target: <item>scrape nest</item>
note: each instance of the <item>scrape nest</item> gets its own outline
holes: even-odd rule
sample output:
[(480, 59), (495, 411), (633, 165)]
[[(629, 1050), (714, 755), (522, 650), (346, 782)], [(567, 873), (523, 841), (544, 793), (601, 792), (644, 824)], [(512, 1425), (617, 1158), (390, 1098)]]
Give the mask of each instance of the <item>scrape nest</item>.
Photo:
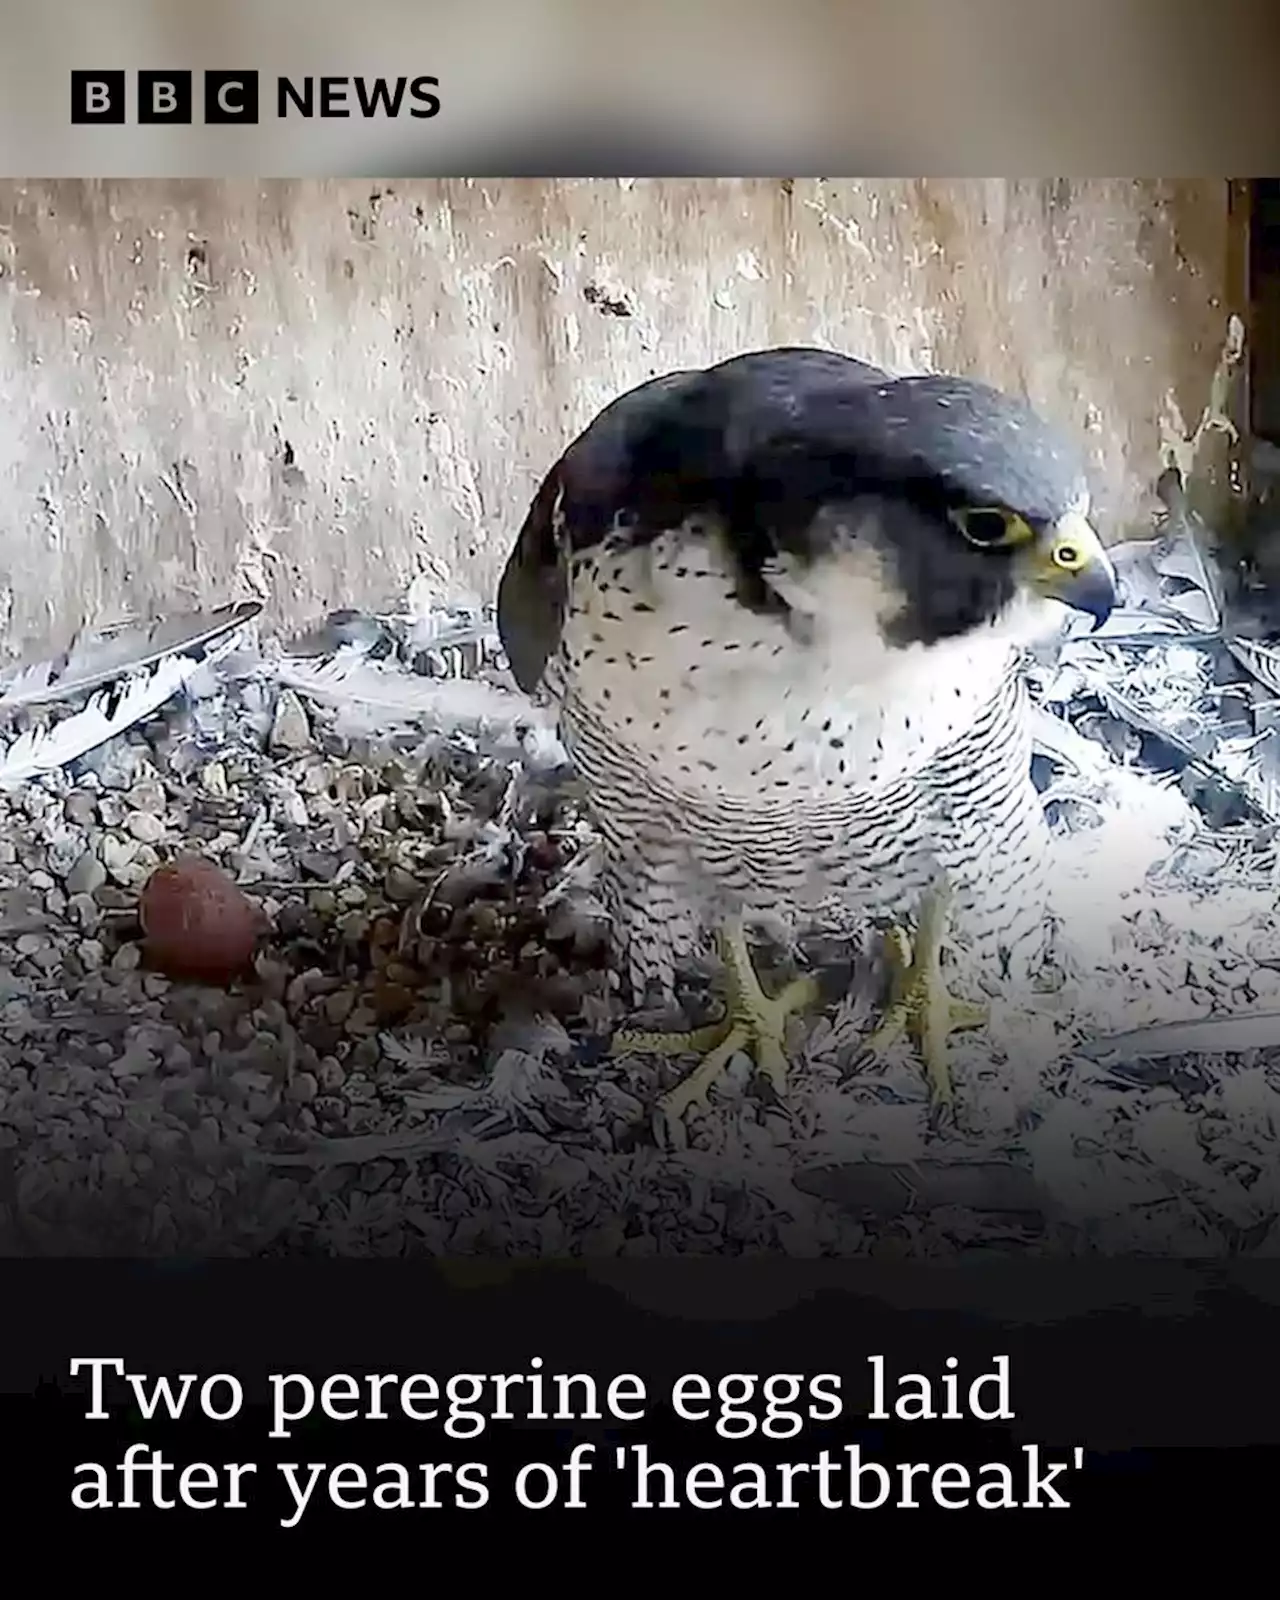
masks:
[[(1, 815), (0, 1136), (4, 1247), (15, 1253), (279, 1252), (646, 1256), (665, 1253), (940, 1254), (977, 1248), (1219, 1254), (1280, 1249), (1276, 1055), (1269, 1045), (1117, 1061), (1088, 1041), (1138, 1023), (1217, 1015), (1280, 993), (1280, 959), (1268, 945), (1273, 864), (1245, 859), (1234, 892), (1224, 885), (1221, 840), (1216, 888), (1174, 874), (1137, 884), (1104, 915), (1094, 892), (1132, 843), (1065, 831), (1059, 845), (1091, 922), (1075, 935), (1090, 968), (1076, 983), (1003, 1010), (984, 1033), (956, 1040), (953, 1058), (962, 1100), (955, 1128), (929, 1131), (922, 1078), (908, 1054), (861, 1060), (875, 986), (848, 986), (848, 952), (828, 952), (834, 1005), (797, 1023), (787, 1104), (771, 1104), (740, 1057), (705, 1114), (692, 1113), (675, 1149), (654, 1137), (653, 1105), (689, 1065), (602, 1050), (624, 1013), (585, 868), (592, 841), (571, 794), (545, 790), (513, 763), (441, 744), (393, 759), (312, 724), (300, 701), (248, 684), (215, 738), (200, 706), (104, 746), (72, 776), (57, 774), (11, 797)], [(226, 992), (176, 984), (145, 968), (136, 919), (137, 890), (157, 863), (194, 847), (227, 867), (259, 898), (275, 929), (250, 980)], [(696, 982), (687, 997), (694, 1022), (714, 1001)]]

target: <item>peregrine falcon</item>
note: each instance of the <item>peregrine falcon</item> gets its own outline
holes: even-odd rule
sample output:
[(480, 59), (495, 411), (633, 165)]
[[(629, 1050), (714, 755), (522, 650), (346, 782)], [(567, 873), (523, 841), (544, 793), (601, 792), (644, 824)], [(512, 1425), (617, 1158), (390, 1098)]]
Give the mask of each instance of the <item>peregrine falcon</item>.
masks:
[[(844, 933), (886, 922), (896, 990), (872, 1045), (907, 1031), (920, 1050), (936, 1108), (951, 1102), (946, 1036), (984, 1014), (948, 993), (939, 959), (947, 923), (1001, 979), (1030, 974), (1045, 954), (1048, 832), (1032, 778), (1022, 647), (1052, 626), (1054, 601), (1104, 620), (1116, 603), (1116, 575), (1089, 520), (1085, 470), (1070, 445), (1024, 403), (967, 377), (891, 375), (852, 358), (817, 349), (779, 347), (656, 378), (621, 395), (571, 444), (541, 484), (505, 568), (498, 594), (499, 633), (521, 689), (556, 704), (561, 738), (583, 782), (606, 852), (603, 892), (621, 967), (637, 1000), (653, 985), (670, 998), (678, 969), (715, 933), (728, 980), (728, 1011), (716, 1028), (648, 1037), (649, 1049), (706, 1056), (661, 1108), (672, 1117), (705, 1095), (735, 1050), (748, 1049), (780, 1092), (785, 1086), (787, 1018), (818, 995), (810, 977), (767, 996), (753, 968), (745, 934), (752, 927)], [(633, 1032), (614, 1039), (616, 1049), (645, 1043)]]

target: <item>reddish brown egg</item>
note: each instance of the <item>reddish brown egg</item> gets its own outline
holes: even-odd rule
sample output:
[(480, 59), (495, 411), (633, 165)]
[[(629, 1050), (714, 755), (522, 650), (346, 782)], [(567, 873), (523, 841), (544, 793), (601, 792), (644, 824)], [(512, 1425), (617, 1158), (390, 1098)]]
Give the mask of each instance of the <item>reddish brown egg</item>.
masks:
[(149, 962), (166, 976), (226, 985), (247, 969), (264, 922), (261, 913), (224, 871), (205, 858), (189, 854), (155, 870), (145, 884), (140, 900), (140, 914)]

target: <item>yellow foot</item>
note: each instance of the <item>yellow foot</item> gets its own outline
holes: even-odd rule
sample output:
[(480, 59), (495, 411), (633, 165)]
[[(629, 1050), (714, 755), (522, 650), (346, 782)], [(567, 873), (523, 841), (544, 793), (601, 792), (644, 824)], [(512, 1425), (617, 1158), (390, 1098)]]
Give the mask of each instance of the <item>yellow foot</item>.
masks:
[(718, 935), (719, 952), (727, 977), (727, 1005), (725, 1017), (715, 1024), (689, 1032), (655, 1033), (631, 1030), (619, 1031), (611, 1045), (612, 1055), (634, 1052), (667, 1055), (702, 1054), (702, 1063), (658, 1103), (659, 1115), (677, 1122), (691, 1104), (707, 1104), (709, 1089), (738, 1051), (749, 1051), (780, 1096), (786, 1082), (785, 1026), (790, 1016), (816, 1002), (821, 994), (816, 980), (806, 976), (790, 982), (776, 998), (765, 995), (752, 964), (741, 923), (732, 923)]
[(951, 997), (941, 970), (941, 952), (950, 895), (940, 888), (925, 899), (914, 944), (900, 927), (889, 931), (888, 952), (892, 973), (891, 1003), (881, 1022), (865, 1042), (865, 1050), (876, 1055), (899, 1040), (905, 1033), (917, 1047), (923, 1062), (934, 1113), (949, 1109), (953, 1101), (953, 1088), (947, 1053), (948, 1036), (954, 1031), (982, 1026), (987, 1020), (986, 1007)]

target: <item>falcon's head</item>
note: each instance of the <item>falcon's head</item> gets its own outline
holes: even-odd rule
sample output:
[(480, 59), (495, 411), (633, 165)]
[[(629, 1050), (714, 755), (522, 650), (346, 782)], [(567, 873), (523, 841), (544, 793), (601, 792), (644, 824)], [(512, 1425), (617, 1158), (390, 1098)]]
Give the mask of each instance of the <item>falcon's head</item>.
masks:
[[(856, 462), (854, 501), (832, 507), (832, 519), (855, 534), (858, 547), (873, 547), (885, 595), (879, 618), (882, 633), (893, 644), (930, 644), (998, 621), (1025, 599), (1053, 600), (1104, 622), (1118, 602), (1116, 573), (1091, 523), (1084, 464), (1061, 435), (1024, 403), (976, 381), (948, 376), (918, 376), (863, 387), (844, 396), (844, 422)], [(841, 425), (829, 414), (822, 429), (829, 440)]]
[(675, 637), (696, 638), (706, 650), (721, 639), (736, 661), (781, 662), (787, 640), (761, 635), (757, 656), (744, 644), (741, 608), (783, 624), (791, 639), (814, 645), (804, 670), (847, 680), (945, 641), (1005, 644), (1041, 632), (1050, 600), (1105, 620), (1118, 599), (1114, 571), (1089, 521), (1085, 469), (1069, 443), (1024, 403), (972, 379), (934, 375), (898, 378), (835, 352), (788, 347), (742, 354), (705, 370), (670, 373), (615, 398), (568, 448), (542, 482), (503, 574), (498, 624), (520, 686), (533, 693), (576, 613), (588, 678), (613, 658), (666, 663)]

